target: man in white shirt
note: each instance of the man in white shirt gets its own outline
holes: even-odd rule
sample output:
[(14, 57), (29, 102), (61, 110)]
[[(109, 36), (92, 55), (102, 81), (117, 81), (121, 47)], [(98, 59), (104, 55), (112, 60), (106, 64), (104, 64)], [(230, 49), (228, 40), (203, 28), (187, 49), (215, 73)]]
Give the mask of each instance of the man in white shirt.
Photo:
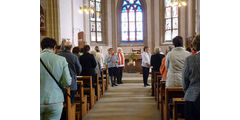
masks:
[(144, 52), (142, 54), (142, 63), (143, 73), (143, 77), (144, 87), (149, 86), (150, 86), (148, 83), (149, 69), (151, 65), (150, 66), (150, 62), (151, 54), (149, 53), (149, 49), (146, 45), (144, 48)]

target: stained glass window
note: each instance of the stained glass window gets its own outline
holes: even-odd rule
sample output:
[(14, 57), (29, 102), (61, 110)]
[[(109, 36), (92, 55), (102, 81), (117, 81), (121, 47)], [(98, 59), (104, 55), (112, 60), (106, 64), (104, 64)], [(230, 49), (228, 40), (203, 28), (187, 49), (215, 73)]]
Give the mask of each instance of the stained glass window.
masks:
[(171, 6), (171, 2), (173, 2), (176, 0), (165, 0), (165, 42), (170, 42), (174, 37), (178, 36), (178, 6)]
[(142, 7), (141, 0), (123, 0), (122, 4), (121, 19), (121, 41), (124, 42), (130, 42), (143, 41), (143, 15), (142, 11), (143, 11)]
[(91, 28), (90, 26), (91, 30), (90, 28), (91, 34), (91, 41), (94, 42), (102, 42), (102, 25), (101, 16), (102, 18), (101, 13), (101, 0), (90, 0), (90, 6), (92, 10), (90, 12), (90, 24)]

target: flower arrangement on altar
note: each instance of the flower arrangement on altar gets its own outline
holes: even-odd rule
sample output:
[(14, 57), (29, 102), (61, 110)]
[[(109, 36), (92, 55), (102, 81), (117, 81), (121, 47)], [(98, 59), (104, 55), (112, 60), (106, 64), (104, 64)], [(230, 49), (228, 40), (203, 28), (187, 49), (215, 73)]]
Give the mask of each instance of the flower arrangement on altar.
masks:
[(136, 59), (136, 54), (138, 53), (132, 52), (130, 55), (128, 65), (132, 65), (135, 66), (136, 65), (136, 61), (135, 63)]

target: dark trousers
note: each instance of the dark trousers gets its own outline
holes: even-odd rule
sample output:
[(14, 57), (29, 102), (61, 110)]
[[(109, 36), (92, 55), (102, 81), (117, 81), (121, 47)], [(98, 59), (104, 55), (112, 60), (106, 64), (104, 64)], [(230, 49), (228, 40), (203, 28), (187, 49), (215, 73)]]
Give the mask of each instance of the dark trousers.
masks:
[(122, 75), (123, 67), (119, 67), (118, 70), (118, 77), (117, 82), (118, 84), (122, 83)]
[(200, 95), (195, 102), (186, 101), (185, 104), (184, 108), (185, 114), (185, 119), (188, 120), (200, 120)]
[(143, 80), (145, 86), (148, 82), (149, 70), (150, 69), (146, 67), (142, 67), (143, 69)]
[(71, 103), (74, 104), (75, 100), (74, 102), (74, 97), (77, 91), (78, 90), (72, 90), (71, 92), (70, 90), (71, 99)]
[(119, 77), (118, 76), (118, 68), (116, 67), (111, 67), (113, 68), (108, 68), (109, 72), (109, 74), (111, 81), (112, 85), (116, 84), (115, 83), (114, 77), (115, 78)]
[(152, 84), (152, 96), (154, 96), (154, 88), (155, 90), (154, 81), (155, 83), (154, 79), (154, 75), (155, 71), (153, 69), (152, 71), (152, 79), (151, 84), (152, 82), (151, 86)]

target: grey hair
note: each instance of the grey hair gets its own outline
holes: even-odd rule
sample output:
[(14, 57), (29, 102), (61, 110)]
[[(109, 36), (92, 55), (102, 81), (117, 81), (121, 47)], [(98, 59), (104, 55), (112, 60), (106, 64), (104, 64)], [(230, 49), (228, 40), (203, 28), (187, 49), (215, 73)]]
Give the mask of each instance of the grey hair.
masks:
[(122, 53), (123, 51), (123, 49), (119, 47), (117, 50), (119, 50), (120, 49)]
[(154, 51), (155, 54), (159, 54), (161, 52), (161, 48), (155, 48)]

